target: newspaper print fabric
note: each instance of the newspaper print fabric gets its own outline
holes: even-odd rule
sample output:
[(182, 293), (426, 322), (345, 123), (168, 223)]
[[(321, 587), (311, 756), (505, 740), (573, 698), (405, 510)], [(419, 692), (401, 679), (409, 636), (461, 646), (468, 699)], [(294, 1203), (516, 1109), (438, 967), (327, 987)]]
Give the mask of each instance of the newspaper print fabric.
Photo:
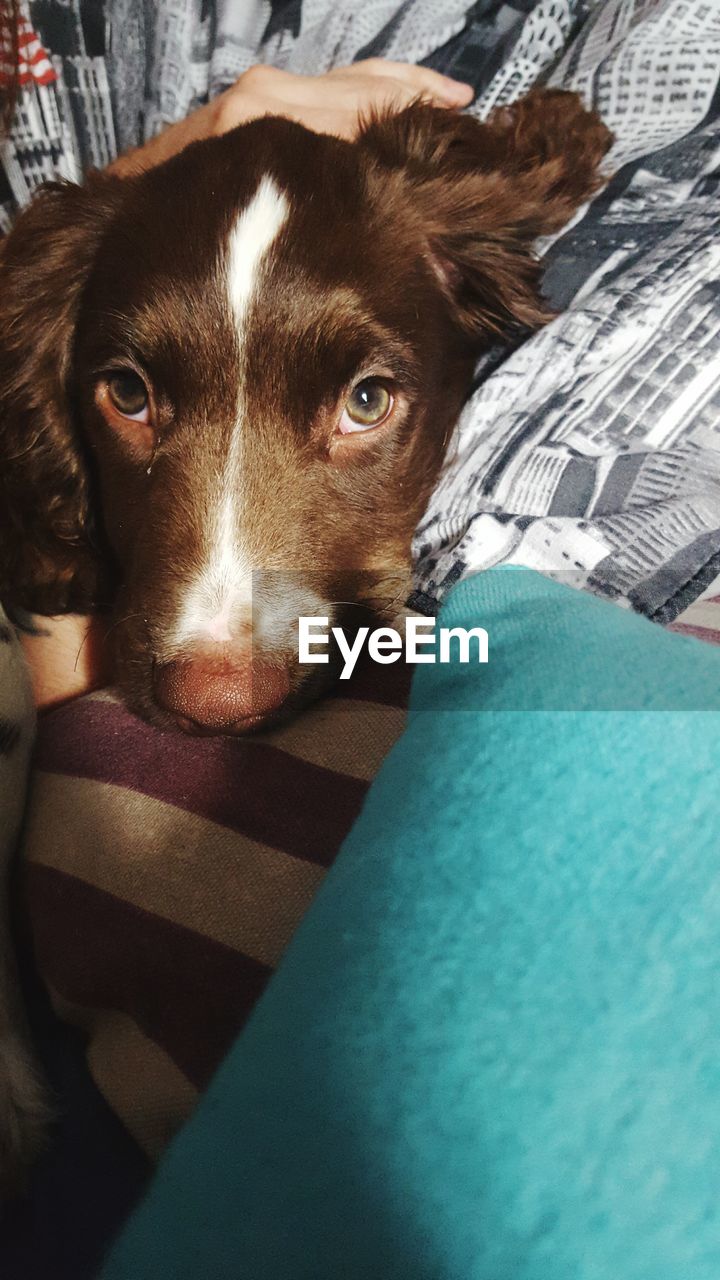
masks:
[[(551, 83), (575, 88), (600, 111), (617, 136), (610, 163), (621, 171), (581, 221), (548, 249), (547, 292), (562, 314), (485, 378), (463, 412), (448, 465), (416, 537), (419, 602), (428, 606), (465, 572), (509, 561), (557, 574), (668, 624), (683, 618), (694, 599), (711, 594), (720, 569), (720, 134), (718, 83), (720, 67), (720, 5), (680, 0), (596, 4), (549, 78)], [(523, 67), (519, 55), (514, 78), (510, 58), (481, 98), (480, 108), (504, 99)]]
[(720, 568), (720, 202), (720, 0), (411, 0), (195, 0), (28, 0), (23, 19), (20, 104), (14, 135), (3, 147), (0, 175), (0, 229), (5, 229), (39, 182), (58, 175), (78, 179), (89, 165), (105, 165), (120, 149), (145, 140), (217, 93), (258, 60), (306, 74), (373, 55), (427, 63), (473, 83), (478, 97), (470, 110), (481, 116), (540, 82), (576, 89), (599, 110), (617, 138), (608, 162), (616, 177), (573, 228), (547, 247), (547, 295), (562, 314), (513, 353), (491, 351), (478, 369), (477, 389), (463, 412), (443, 475), (416, 536), (416, 606), (430, 610), (462, 574), (503, 562), (521, 563), (571, 580), (667, 624), (694, 626), (689, 610), (718, 596)]

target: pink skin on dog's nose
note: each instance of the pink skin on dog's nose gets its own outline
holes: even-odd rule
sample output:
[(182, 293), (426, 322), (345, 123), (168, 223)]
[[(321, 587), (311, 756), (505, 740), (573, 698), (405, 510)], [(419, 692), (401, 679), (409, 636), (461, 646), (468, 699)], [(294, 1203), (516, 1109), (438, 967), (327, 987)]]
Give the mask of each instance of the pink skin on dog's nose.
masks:
[(287, 669), (260, 659), (203, 655), (191, 659), (177, 660), (156, 668), (154, 678), (155, 695), (159, 704), (174, 716), (180, 727), (191, 732), (199, 730), (214, 733), (227, 733), (253, 727), (278, 709), (289, 694), (290, 683)]

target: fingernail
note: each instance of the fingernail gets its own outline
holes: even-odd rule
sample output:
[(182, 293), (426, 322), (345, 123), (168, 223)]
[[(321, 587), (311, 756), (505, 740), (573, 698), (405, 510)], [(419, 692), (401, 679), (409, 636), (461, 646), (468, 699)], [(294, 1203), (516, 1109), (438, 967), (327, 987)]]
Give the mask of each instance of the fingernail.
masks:
[(464, 82), (447, 80), (447, 96), (450, 100), (465, 103), (470, 101), (474, 96), (474, 87)]

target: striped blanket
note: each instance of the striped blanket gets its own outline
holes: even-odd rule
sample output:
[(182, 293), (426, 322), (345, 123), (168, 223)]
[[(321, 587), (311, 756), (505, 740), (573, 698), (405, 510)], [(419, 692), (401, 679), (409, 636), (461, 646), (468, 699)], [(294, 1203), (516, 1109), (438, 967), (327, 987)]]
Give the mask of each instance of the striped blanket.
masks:
[(242, 1026), (360, 810), (369, 782), (403, 727), (409, 668), (372, 666), (356, 671), (353, 680), (291, 724), (247, 740), (201, 739), (157, 731), (129, 714), (110, 694), (91, 695), (41, 717), (25, 841), (26, 879), (38, 962), (60, 1014), (88, 1030), (88, 1063), (99, 1087), (146, 1153), (154, 1158), (185, 1117)]

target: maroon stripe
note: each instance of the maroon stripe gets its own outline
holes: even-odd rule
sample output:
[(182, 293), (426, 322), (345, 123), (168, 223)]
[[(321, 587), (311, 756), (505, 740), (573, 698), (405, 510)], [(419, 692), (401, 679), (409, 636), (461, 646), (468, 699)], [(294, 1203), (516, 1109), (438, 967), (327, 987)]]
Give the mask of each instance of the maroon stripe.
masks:
[[(140, 908), (55, 869), (32, 863), (26, 873), (37, 962), (45, 980), (67, 1000), (92, 1008), (120, 1011), (133, 1019), (145, 1035), (162, 1047), (198, 1089), (204, 1087), (236, 1038), (273, 973), (267, 966), (203, 935)], [(138, 1081), (138, 1098), (142, 1097), (142, 1083)]]
[(693, 637), (711, 644), (720, 645), (720, 628), (717, 629), (699, 625), (695, 625), (687, 623), (675, 623), (670, 625), (669, 630), (675, 633)]
[(116, 703), (78, 699), (42, 717), (38, 730), (35, 763), (40, 770), (114, 784), (152, 797), (208, 819), (299, 858), (325, 866), (330, 864), (360, 811), (368, 783), (303, 761), (273, 746), (250, 739), (196, 738), (151, 727)]

